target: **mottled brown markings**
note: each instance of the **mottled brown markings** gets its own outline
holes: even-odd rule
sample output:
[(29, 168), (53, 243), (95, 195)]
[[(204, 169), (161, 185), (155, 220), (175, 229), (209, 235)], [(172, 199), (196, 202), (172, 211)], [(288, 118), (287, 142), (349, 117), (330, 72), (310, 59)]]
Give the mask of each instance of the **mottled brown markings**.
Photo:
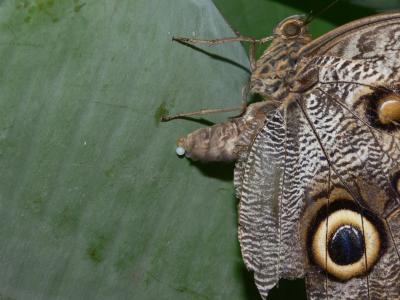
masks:
[(311, 65), (311, 66), (307, 64), (304, 68), (303, 72), (303, 68), (299, 71), (292, 88), (291, 91), (295, 93), (301, 93), (311, 89), (312, 88), (319, 82), (319, 68)]
[[(365, 125), (366, 125), (375, 142), (380, 149), (380, 153), (388, 158), (392, 160), (389, 154), (384, 150), (375, 133), (372, 126), (368, 124), (355, 113), (347, 107), (346, 103), (341, 103), (339, 99), (335, 99), (335, 97), (325, 94), (330, 98), (337, 104), (344, 108), (354, 116), (356, 120), (361, 121)], [(389, 202), (386, 197), (381, 195), (382, 191), (380, 190), (375, 190), (373, 200), (368, 202), (368, 207), (373, 208), (375, 207), (375, 212), (380, 215), (384, 215), (385, 208)], [(361, 199), (368, 199), (370, 195), (371, 190), (368, 195), (362, 193), (365, 190), (370, 190), (374, 188), (373, 183), (369, 184), (365, 184), (364, 182), (361, 182), (356, 178), (358, 190), (357, 194), (361, 195)], [(393, 160), (397, 167), (400, 164), (395, 160)], [(365, 164), (363, 164), (363, 169), (367, 172), (365, 168)], [(324, 92), (321, 88), (319, 90)], [(380, 201), (376, 201), (377, 198)], [(365, 188), (360, 188), (362, 186)]]
[(268, 64), (265, 64), (261, 70), (261, 73), (266, 73), (270, 72), (271, 68), (272, 67)]
[[(361, 123), (368, 127), (369, 131), (376, 143), (380, 149), (383, 156), (385, 156), (390, 159), (391, 159), (390, 155), (384, 150), (375, 133), (374, 130), (378, 130), (368, 124), (356, 114), (345, 105), (344, 105), (339, 101), (338, 101), (333, 97), (329, 97), (335, 102), (343, 107), (354, 116), (357, 120), (363, 122)], [(382, 196), (378, 198), (382, 200), (380, 201), (371, 201), (367, 204), (371, 207), (375, 207), (375, 212), (379, 213), (379, 215), (381, 215), (385, 216), (385, 212), (391, 209), (391, 202), (383, 200), (386, 198)], [(365, 185), (363, 182), (359, 182), (359, 186), (360, 186), (364, 184), (364, 189), (359, 190), (359, 194), (363, 195), (363, 191), (368, 189), (369, 185)], [(400, 165), (396, 160), (393, 160), (395, 163), (398, 168)], [(381, 207), (376, 207), (376, 205), (381, 205)], [(380, 193), (383, 191), (379, 191), (375, 193)], [(368, 197), (364, 196), (363, 198), (365, 199)], [(390, 196), (393, 194), (389, 192)], [(390, 199), (394, 197), (389, 196)], [(397, 143), (396, 146), (397, 148)]]
[[(297, 60), (297, 53), (299, 48), (309, 42), (312, 39), (303, 25), (299, 34), (292, 37), (286, 37), (284, 34), (285, 26), (296, 24), (301, 25), (303, 21), (300, 18), (296, 17), (281, 22), (274, 31), (277, 36), (272, 42), (269, 48), (264, 53), (256, 63), (256, 67), (251, 76), (251, 82), (258, 82), (252, 85), (251, 91), (276, 100), (280, 100), (288, 96), (288, 87), (292, 86), (293, 77), (291, 74), (291, 67), (294, 66)], [(259, 84), (260, 80), (262, 84)]]
[[(388, 232), (390, 236), (392, 241), (393, 241), (393, 245), (397, 254), (398, 258), (400, 259), (399, 245), (397, 245), (396, 240), (394, 237), (394, 235), (392, 229), (388, 220), (390, 219), (390, 215), (388, 218), (385, 218), (386, 227), (388, 228)], [(399, 211), (399, 210), (400, 209), (396, 210)]]
[[(374, 38), (377, 28), (373, 31), (367, 31), (366, 33), (362, 34), (360, 38), (358, 39), (356, 47), (360, 53), (353, 58), (357, 59), (366, 59), (365, 54), (371, 52), (376, 46), (376, 42)], [(368, 57), (369, 60), (378, 60), (383, 57), (379, 55), (378, 56), (372, 57)], [(368, 71), (365, 69), (365, 65), (364, 67), (364, 71)], [(373, 38), (372, 39), (368, 41), (369, 38)]]
[[(366, 207), (362, 204), (364, 203), (360, 203), (360, 198), (356, 196), (352, 190), (347, 184), (346, 182), (333, 166), (333, 165), (327, 152), (323, 145), (323, 144), (320, 138), (314, 125), (311, 121), (309, 117), (299, 101), (296, 101), (307, 121), (307, 122), (312, 130), (313, 134), (317, 141), (325, 157), (328, 162), (329, 167), (335, 174), (339, 179), (341, 183), (351, 195), (353, 200), (355, 200), (358, 205), (361, 217), (361, 221), (362, 233), (364, 237), (365, 235), (364, 222), (362, 215), (362, 210), (366, 209)], [(368, 272), (367, 268), (365, 271), (365, 276), (367, 285), (367, 289), (368, 299), (369, 297), (369, 277), (367, 270)], [(365, 266), (368, 266), (367, 256), (365, 256)]]
[[(335, 53), (340, 55), (341, 56), (345, 51), (345, 46), (342, 47), (342, 52), (340, 52), (340, 50), (335, 49), (336, 52)], [(338, 87), (337, 84), (339, 83), (335, 82), (330, 83)], [(368, 286), (368, 296), (370, 296), (369, 291), (369, 283)], [(380, 74), (382, 75), (378, 78), (384, 78), (383, 74)], [(332, 49), (334, 47), (336, 47), (336, 45), (332, 45)], [(390, 142), (394, 142), (393, 140)], [(331, 91), (334, 92), (334, 90)], [(324, 51), (323, 49), (322, 52)], [(344, 44), (346, 44), (345, 42)], [(374, 73), (376, 73), (375, 71)], [(349, 41), (350, 43), (350, 40)], [(393, 241), (393, 238), (392, 239)]]
[[(396, 241), (395, 235), (392, 228), (390, 222), (393, 218), (394, 220), (399, 217), (400, 213), (400, 207), (397, 207), (397, 208), (393, 210), (391, 214), (388, 215), (385, 219), (386, 225), (388, 229), (388, 231), (392, 241), (393, 241), (393, 245), (395, 249), (397, 256), (399, 259), (400, 261), (400, 250), (399, 252), (400, 242), (398, 238)], [(397, 223), (397, 228), (395, 228), (398, 237), (399, 235), (399, 226)], [(398, 244), (397, 242), (398, 240)]]
[[(359, 121), (369, 129), (374, 139), (379, 146), (382, 152), (383, 153), (389, 156), (389, 154), (385, 151), (384, 150), (377, 137), (373, 131), (376, 131), (381, 134), (385, 134), (390, 136), (396, 139), (398, 139), (398, 138), (390, 133), (384, 131), (378, 128), (374, 127), (369, 124), (362, 118), (358, 115), (344, 103), (341, 102), (340, 99), (336, 99), (334, 96), (329, 94), (322, 90), (322, 89), (318, 88), (318, 90), (325, 94), (325, 95), (337, 104), (344, 108), (345, 109), (351, 114), (352, 114), (355, 119)], [(357, 107), (357, 106), (362, 104), (364, 102), (360, 100), (358, 100), (354, 106)], [(397, 166), (398, 165), (400, 164), (396, 162)], [(396, 147), (398, 147), (397, 145), (396, 143)]]
[[(340, 70), (342, 70), (349, 66), (351, 63), (352, 62), (348, 60), (346, 61), (341, 65), (340, 66)], [(354, 68), (353, 69), (354, 71)]]
[[(347, 45), (351, 43), (351, 35), (365, 29), (372, 28), (379, 23), (385, 23), (389, 25), (394, 24), (398, 24), (400, 17), (400, 13), (393, 13), (391, 14), (383, 15), (379, 15), (368, 17), (351, 22), (338, 28), (333, 30), (322, 36), (314, 40), (303, 48), (304, 49), (300, 50), (299, 56), (306, 57), (316, 55), (322, 55), (326, 53), (333, 48), (338, 46), (342, 41), (342, 45)], [(344, 54), (339, 52), (338, 55)]]
[(307, 121), (307, 122), (311, 129), (315, 138), (317, 141), (324, 155), (324, 156), (328, 162), (329, 166), (341, 182), (341, 183), (351, 195), (354, 200), (360, 205), (360, 208), (366, 208), (364, 204), (360, 202), (360, 198), (356, 196), (350, 187), (342, 177), (337, 171), (335, 167), (333, 165), (331, 161), (327, 151), (323, 145), (323, 144), (319, 135), (313, 123), (310, 119), (303, 107), (298, 101), (296, 101), (302, 112)]

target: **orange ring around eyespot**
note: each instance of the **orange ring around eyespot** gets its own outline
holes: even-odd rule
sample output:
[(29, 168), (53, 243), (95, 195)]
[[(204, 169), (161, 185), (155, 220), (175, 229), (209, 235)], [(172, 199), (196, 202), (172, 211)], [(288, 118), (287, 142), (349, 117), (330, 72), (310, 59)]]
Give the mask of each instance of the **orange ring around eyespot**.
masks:
[[(345, 281), (365, 273), (374, 265), (379, 256), (381, 244), (380, 236), (378, 231), (372, 223), (366, 218), (354, 211), (346, 209), (342, 209), (336, 211), (329, 215), (326, 219), (319, 223), (318, 227), (312, 238), (311, 248), (314, 260), (319, 266), (329, 274), (340, 280)], [(364, 253), (358, 261), (348, 265), (338, 265), (331, 259), (327, 250), (327, 243), (338, 228), (343, 225), (351, 225), (363, 232), (365, 249)], [(326, 230), (328, 224), (328, 231)]]

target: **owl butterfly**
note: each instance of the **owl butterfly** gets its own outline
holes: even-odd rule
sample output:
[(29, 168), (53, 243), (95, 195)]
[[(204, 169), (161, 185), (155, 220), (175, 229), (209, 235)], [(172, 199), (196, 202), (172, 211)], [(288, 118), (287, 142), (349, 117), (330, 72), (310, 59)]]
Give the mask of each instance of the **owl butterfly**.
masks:
[[(210, 127), (200, 129), (178, 140), (178, 150), (195, 161), (236, 161), (234, 183), (239, 203), (239, 237), (243, 259), (248, 269), (254, 272), (254, 280), (263, 299), (281, 277), (291, 279), (305, 277), (308, 297), (312, 299), (400, 299), (400, 69), (400, 13), (388, 13), (354, 21), (313, 40), (307, 30), (304, 17), (292, 16), (279, 23), (270, 37), (255, 42), (263, 42), (271, 38), (270, 46), (257, 61), (252, 60), (250, 92), (262, 95), (264, 101), (249, 105), (242, 115)], [(182, 39), (187, 42), (199, 42), (191, 39)]]

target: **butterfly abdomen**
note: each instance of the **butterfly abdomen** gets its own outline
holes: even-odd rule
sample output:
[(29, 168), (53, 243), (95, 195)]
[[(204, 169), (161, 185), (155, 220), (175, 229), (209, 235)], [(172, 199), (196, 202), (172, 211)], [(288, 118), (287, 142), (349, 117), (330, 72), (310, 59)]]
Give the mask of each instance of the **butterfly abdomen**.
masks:
[(199, 129), (178, 140), (177, 144), (179, 151), (184, 152), (185, 156), (195, 161), (212, 162), (228, 162), (235, 161), (240, 151), (246, 151), (251, 139), (246, 140), (242, 138), (242, 133), (245, 132), (247, 137), (250, 132), (256, 134), (263, 123), (266, 114), (267, 104), (263, 103), (256, 103), (249, 106), (242, 117), (232, 118), (225, 122), (208, 127)]

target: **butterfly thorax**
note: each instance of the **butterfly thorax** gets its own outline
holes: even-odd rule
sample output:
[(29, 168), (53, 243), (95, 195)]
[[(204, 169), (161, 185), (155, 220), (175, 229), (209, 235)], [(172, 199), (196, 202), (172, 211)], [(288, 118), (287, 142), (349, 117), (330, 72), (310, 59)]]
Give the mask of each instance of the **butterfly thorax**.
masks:
[(297, 62), (299, 50), (305, 45), (311, 41), (311, 36), (308, 32), (304, 23), (304, 19), (300, 16), (292, 16), (282, 21), (275, 29), (274, 34), (275, 36), (270, 46), (265, 51), (261, 57), (257, 60), (255, 70), (253, 70), (251, 77), (251, 92), (259, 94), (266, 98), (279, 101), (285, 98), (290, 91), (290, 87), (293, 85), (294, 79), (295, 67)]

